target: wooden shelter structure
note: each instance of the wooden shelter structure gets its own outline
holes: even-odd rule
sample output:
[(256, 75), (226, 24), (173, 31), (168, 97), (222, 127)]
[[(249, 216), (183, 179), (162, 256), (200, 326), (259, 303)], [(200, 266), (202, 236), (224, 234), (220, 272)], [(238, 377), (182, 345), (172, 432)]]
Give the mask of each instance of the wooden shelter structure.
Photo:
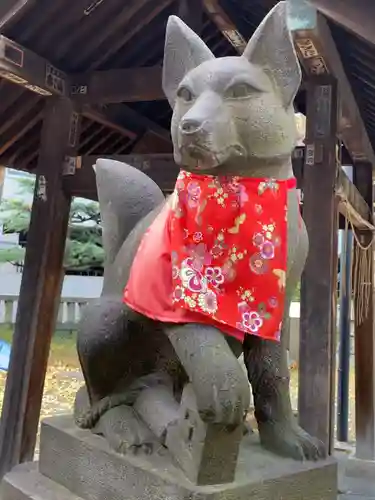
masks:
[[(0, 10), (0, 164), (36, 173), (37, 179), (9, 371), (0, 426), (0, 476), (17, 463), (33, 458), (50, 342), (54, 328), (62, 278), (62, 264), (70, 204), (73, 195), (96, 199), (95, 177), (91, 167), (98, 156), (109, 156), (123, 160), (143, 170), (167, 192), (172, 189), (178, 169), (173, 161), (169, 125), (171, 112), (161, 90), (161, 69), (166, 21), (170, 14), (177, 14), (199, 33), (217, 56), (234, 55), (242, 52), (247, 40), (276, 0), (130, 0), (126, 2), (114, 0), (1, 0)], [(295, 106), (307, 116), (306, 146), (295, 153), (295, 170), (304, 193), (303, 212), (310, 236), (311, 247), (302, 285), (299, 409), (300, 423), (306, 430), (320, 438), (332, 449), (334, 385), (336, 338), (336, 238), (340, 215), (350, 213), (360, 242), (370, 242), (373, 205), (372, 174), (375, 163), (375, 31), (372, 25), (375, 18), (375, 3), (364, 0), (313, 0), (308, 4), (295, 0), (289, 0), (295, 44), (304, 70), (304, 78)], [(375, 460), (375, 334), (373, 324), (373, 294), (364, 320), (356, 326), (356, 417), (357, 457)], [(354, 165), (354, 185), (344, 174), (337, 161), (338, 144), (344, 162)]]

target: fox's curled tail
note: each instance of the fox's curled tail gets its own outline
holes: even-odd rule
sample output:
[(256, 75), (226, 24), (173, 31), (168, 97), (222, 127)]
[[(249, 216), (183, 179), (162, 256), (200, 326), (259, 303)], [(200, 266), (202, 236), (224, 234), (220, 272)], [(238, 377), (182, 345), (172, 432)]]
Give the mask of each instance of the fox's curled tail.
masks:
[(99, 159), (94, 166), (102, 224), (102, 237), (105, 254), (105, 268), (112, 265), (122, 245), (126, 238), (138, 222), (163, 202), (165, 198), (162, 192), (155, 182), (141, 171), (127, 164), (117, 161), (106, 159)]

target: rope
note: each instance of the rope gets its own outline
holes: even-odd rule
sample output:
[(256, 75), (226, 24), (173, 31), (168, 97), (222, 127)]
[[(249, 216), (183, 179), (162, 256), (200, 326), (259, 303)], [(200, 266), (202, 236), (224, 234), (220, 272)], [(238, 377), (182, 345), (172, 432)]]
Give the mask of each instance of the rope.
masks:
[[(353, 260), (351, 258), (352, 266), (352, 277), (353, 289), (355, 296), (354, 305), (355, 325), (357, 326), (363, 323), (368, 316), (368, 314), (373, 292), (372, 288), (373, 278), (373, 270), (372, 265), (373, 257), (373, 248), (375, 237), (375, 226), (366, 220), (352, 208), (342, 188), (336, 187), (336, 193), (340, 198), (346, 209), (345, 224), (345, 230), (344, 234), (345, 240), (344, 255), (346, 255), (347, 249), (347, 234), (350, 227), (355, 240)], [(355, 229), (355, 225), (353, 221), (354, 214), (357, 220), (362, 226), (366, 227), (367, 231), (372, 233), (371, 239), (367, 245), (362, 244)], [(342, 160), (343, 143), (340, 141), (336, 148), (336, 159), (338, 167), (341, 168)], [(346, 266), (341, 264), (341, 279), (346, 287)]]
[(363, 323), (367, 317), (370, 305), (370, 301), (372, 297), (372, 271), (373, 247), (375, 239), (375, 226), (364, 219), (356, 213), (356, 216), (372, 235), (371, 239), (368, 244), (362, 244), (358, 235), (352, 218), (353, 210), (341, 189), (339, 193), (342, 203), (346, 206), (345, 229), (345, 236), (350, 226), (356, 242), (354, 249), (354, 265), (352, 265), (352, 270), (353, 288), (355, 295), (355, 325), (357, 326)]

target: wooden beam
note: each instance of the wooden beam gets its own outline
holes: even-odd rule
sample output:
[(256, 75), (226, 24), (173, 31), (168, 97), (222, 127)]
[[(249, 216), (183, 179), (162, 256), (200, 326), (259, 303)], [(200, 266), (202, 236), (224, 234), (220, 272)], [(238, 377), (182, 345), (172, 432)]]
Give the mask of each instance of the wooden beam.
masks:
[(85, 156), (72, 158), (72, 163), (76, 168), (73, 167), (70, 174), (64, 176), (64, 189), (69, 195), (82, 197), (94, 200), (97, 200), (96, 180), (93, 167), (98, 159), (103, 158), (107, 158), (126, 163), (144, 172), (157, 183), (162, 190), (166, 192), (173, 191), (179, 169), (174, 160), (171, 154), (149, 155), (111, 155)]
[(162, 89), (162, 69), (159, 65), (153, 67), (149, 67), (126, 69), (116, 69), (104, 71), (95, 71), (90, 73), (72, 76), (70, 92), (73, 99), (80, 103), (89, 103), (93, 104), (131, 102), (165, 100), (165, 95)]
[(338, 196), (339, 208), (340, 213), (352, 221), (353, 225), (358, 228), (366, 229), (366, 222), (373, 224), (372, 223), (372, 214), (369, 206), (355, 185), (351, 181), (344, 171), (340, 168), (337, 175), (336, 190), (336, 196)]
[[(374, 318), (374, 264), (373, 249), (371, 248), (369, 257), (370, 274), (364, 278), (370, 283), (357, 283), (354, 278), (354, 307), (360, 306), (358, 298), (360, 293), (369, 286), (370, 292), (369, 310), (360, 324), (355, 323), (355, 413), (356, 435), (356, 458), (364, 460), (375, 460), (375, 341)], [(355, 185), (366, 201), (369, 207), (373, 207), (373, 170), (371, 164), (359, 162), (354, 164), (353, 172)], [(369, 231), (358, 231), (357, 235), (362, 246), (366, 247), (373, 240), (373, 233)], [(355, 240), (355, 246), (359, 245)], [(356, 267), (356, 261), (353, 266)]]
[[(372, 223), (372, 215), (369, 206), (356, 187), (346, 174), (342, 168), (338, 165), (337, 176), (335, 186), (335, 194), (337, 198), (339, 211), (342, 215), (350, 217), (354, 226), (360, 228), (366, 228), (366, 222)], [(297, 178), (297, 184), (303, 191), (303, 172), (299, 172), (304, 169), (298, 166), (300, 162), (305, 162), (305, 147), (299, 147), (295, 149), (293, 157), (293, 166), (294, 174)]]
[(340, 25), (358, 37), (362, 38), (366, 42), (375, 45), (375, 33), (373, 23), (374, 18), (375, 20), (375, 3), (367, 0), (345, 0), (344, 2), (340, 0), (309, 0), (312, 5), (329, 19)]
[(13, 26), (25, 13), (29, 11), (36, 2), (36, 0), (2, 0), (0, 3), (0, 32), (3, 32)]
[[(85, 84), (82, 93), (75, 87), (71, 88), (70, 77), (60, 70), (51, 65), (48, 61), (22, 46), (0, 35), (0, 76), (40, 95), (47, 96), (55, 95), (64, 96), (70, 96), (74, 94), (76, 100), (84, 99)], [(119, 108), (109, 107), (105, 110), (82, 103), (76, 103), (82, 106), (84, 115), (121, 133), (125, 136), (134, 139), (141, 133), (143, 134), (148, 128), (167, 140), (170, 141), (169, 135), (167, 131), (150, 120), (124, 105)], [(101, 84), (95, 89), (95, 74), (93, 91), (106, 92), (102, 89), (108, 82), (105, 77)], [(151, 78), (151, 72), (154, 76), (159, 70), (151, 68), (148, 77)], [(131, 127), (124, 126), (124, 121), (130, 122)], [(103, 72), (109, 74), (109, 81), (113, 78), (110, 73)], [(134, 133), (133, 127), (138, 128)], [(144, 89), (146, 84), (142, 83)], [(161, 77), (159, 73), (159, 81)]]
[(326, 21), (323, 16), (304, 0), (288, 0), (289, 6), (289, 19), (298, 55), (307, 75), (324, 75), (331, 74), (337, 79), (339, 87), (339, 94), (341, 99), (339, 128), (338, 132), (351, 155), (353, 161), (369, 161), (375, 165), (375, 156), (355, 98), (341, 61), (339, 54)]
[(334, 383), (333, 379), (335, 358), (334, 345), (336, 322), (337, 248), (338, 202), (335, 193), (338, 166), (336, 160), (337, 94), (337, 84), (331, 76), (310, 78), (307, 91), (306, 155), (303, 176), (303, 217), (306, 224), (310, 243), (309, 253), (302, 279), (301, 295), (299, 384), (299, 424), (310, 434), (319, 438), (325, 444), (327, 451), (332, 452), (333, 432), (332, 425), (333, 421)]
[(239, 54), (242, 54), (246, 48), (247, 42), (240, 32), (238, 30), (235, 24), (226, 13), (219, 3), (219, 0), (203, 0), (204, 7), (208, 15), (223, 35), (235, 49)]
[(37, 169), (37, 177), (23, 273), (9, 368), (3, 404), (0, 431), (0, 478), (19, 462), (32, 461), (36, 439), (51, 337), (54, 330), (60, 295), (64, 249), (70, 209), (70, 198), (62, 189), (62, 169), (66, 155), (73, 152), (77, 144), (79, 132), (76, 121), (76, 115), (69, 100), (55, 97), (48, 100), (43, 124), (41, 149)]
[(31, 91), (44, 96), (56, 95), (63, 96), (67, 95), (69, 88), (67, 75), (53, 66), (48, 61), (22, 46), (0, 34), (0, 76)]

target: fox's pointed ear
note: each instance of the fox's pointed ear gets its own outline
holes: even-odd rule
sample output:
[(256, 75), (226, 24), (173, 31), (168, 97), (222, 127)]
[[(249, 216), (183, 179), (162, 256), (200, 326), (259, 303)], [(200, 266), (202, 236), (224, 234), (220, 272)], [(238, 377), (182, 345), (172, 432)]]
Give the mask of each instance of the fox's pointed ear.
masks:
[(259, 26), (251, 38), (243, 54), (252, 63), (262, 67), (265, 72), (272, 78), (278, 91), (281, 92), (285, 107), (289, 107), (293, 102), (301, 81), (301, 70), (290, 31), (287, 22), (287, 1), (281, 1), (272, 9)]
[(165, 44), (162, 83), (164, 92), (172, 108), (175, 102), (177, 88), (184, 76), (190, 71), (202, 63), (215, 57), (203, 40), (180, 19), (176, 16), (170, 16), (167, 24)]

